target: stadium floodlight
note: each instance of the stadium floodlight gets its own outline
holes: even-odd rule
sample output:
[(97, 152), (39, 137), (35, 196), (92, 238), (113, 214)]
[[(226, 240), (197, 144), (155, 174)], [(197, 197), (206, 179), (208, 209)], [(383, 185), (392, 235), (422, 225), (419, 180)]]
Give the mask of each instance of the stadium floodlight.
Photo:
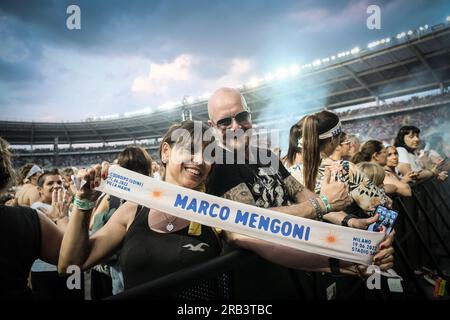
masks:
[(335, 55), (331, 56), (331, 60), (335, 60), (337, 58), (334, 56)]
[(359, 47), (355, 47), (350, 51), (352, 55), (353, 54), (356, 54), (360, 52), (360, 51)]
[(412, 29), (411, 31), (410, 29), (407, 33), (408, 35), (412, 35), (413, 33)]
[[(182, 104), (185, 105), (192, 104), (194, 102), (194, 98), (190, 96), (184, 96), (182, 100)], [(165, 109), (165, 105), (169, 106), (170, 104), (171, 103), (166, 103), (162, 106), (164, 110)]]
[(388, 37), (388, 38), (385, 39), (385, 42), (388, 43), (392, 40)]
[(430, 28), (429, 27), (427, 24), (423, 27), (426, 29)]
[(292, 64), (289, 68), (289, 70), (290, 74), (294, 76), (298, 74), (299, 74), (300, 70), (300, 67), (296, 64)]
[(405, 37), (406, 35), (406, 33), (404, 32), (399, 33), (396, 37), (398, 38), (396, 39), (401, 39)]
[(99, 120), (110, 120), (119, 118), (120, 115), (118, 114), (114, 114), (110, 115), (106, 115), (98, 117)]
[(450, 22), (450, 16), (447, 16), (446, 19), (447, 22)]
[(312, 65), (315, 66), (319, 66), (321, 64), (321, 60), (319, 59), (317, 59), (313, 61)]

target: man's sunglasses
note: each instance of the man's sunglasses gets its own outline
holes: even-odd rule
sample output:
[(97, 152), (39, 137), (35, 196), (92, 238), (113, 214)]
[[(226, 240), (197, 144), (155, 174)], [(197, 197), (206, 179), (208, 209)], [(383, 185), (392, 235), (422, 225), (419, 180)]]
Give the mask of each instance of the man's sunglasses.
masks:
[(221, 127), (229, 127), (232, 123), (232, 119), (234, 118), (238, 124), (242, 125), (245, 124), (249, 123), (251, 118), (251, 114), (247, 111), (244, 111), (237, 114), (233, 117), (228, 117), (218, 120), (216, 124)]

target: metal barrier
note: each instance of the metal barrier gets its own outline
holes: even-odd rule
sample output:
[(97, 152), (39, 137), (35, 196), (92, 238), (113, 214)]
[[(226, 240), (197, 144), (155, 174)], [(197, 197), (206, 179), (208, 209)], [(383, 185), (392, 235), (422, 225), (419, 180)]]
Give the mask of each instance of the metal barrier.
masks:
[[(394, 209), (399, 212), (399, 219), (396, 226), (395, 255), (395, 269), (405, 281), (405, 297), (412, 298), (430, 298), (430, 293), (423, 284), (423, 280), (414, 272), (423, 266), (435, 270), (438, 275), (447, 281), (447, 293), (449, 288), (448, 273), (443, 267), (443, 262), (448, 262), (450, 268), (450, 241), (446, 240), (450, 235), (450, 182), (438, 182), (433, 179), (421, 183), (413, 187), (413, 196), (409, 198), (394, 198)], [(112, 297), (108, 300), (176, 297), (175, 293), (222, 274), (235, 271), (240, 272), (246, 267), (265, 263), (253, 253), (241, 249), (237, 249), (207, 262), (184, 269), (131, 289)], [(327, 299), (327, 289), (330, 285), (335, 285), (336, 294), (334, 298), (343, 300), (367, 298), (372, 299), (385, 299), (392, 296), (385, 287), (377, 292), (369, 292), (363, 279), (345, 276), (337, 277), (333, 275), (313, 272), (303, 272), (285, 268), (290, 285), (299, 292), (298, 296), (307, 299)], [(235, 293), (247, 286), (240, 280), (233, 283), (234, 289), (224, 298), (235, 298)], [(266, 297), (258, 287), (254, 287), (254, 297), (259, 299), (262, 297), (273, 298), (268, 291)], [(260, 274), (267, 279), (273, 276), (268, 274)], [(232, 281), (227, 277), (228, 285), (232, 286)]]
[(257, 257), (254, 253), (242, 249), (238, 249), (227, 254), (206, 262), (173, 273), (133, 288), (114, 296), (107, 298), (107, 300), (138, 299), (152, 298), (155, 299), (165, 298), (170, 296), (181, 289), (194, 285), (203, 280), (207, 280), (220, 274), (230, 270), (248, 262)]
[(415, 272), (424, 267), (434, 270), (439, 276), (447, 281), (447, 293), (449, 288), (448, 284), (450, 261), (450, 223), (449, 225), (450, 215), (449, 206), (448, 202), (450, 198), (446, 194), (450, 189), (450, 185), (448, 181), (444, 182), (439, 182), (435, 179), (431, 179), (416, 185), (412, 188), (413, 194), (412, 198), (397, 198), (394, 202), (394, 207), (399, 213), (402, 218), (397, 225), (396, 230), (397, 230), (395, 247), (396, 251), (396, 269), (406, 281), (413, 285), (417, 295), (423, 298), (430, 298), (429, 290), (427, 291), (422, 278)]

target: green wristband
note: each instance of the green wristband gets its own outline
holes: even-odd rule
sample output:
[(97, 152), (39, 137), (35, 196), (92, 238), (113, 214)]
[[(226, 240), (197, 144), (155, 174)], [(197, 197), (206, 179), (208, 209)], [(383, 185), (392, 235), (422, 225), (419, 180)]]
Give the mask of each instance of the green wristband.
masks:
[(330, 204), (329, 203), (327, 198), (325, 197), (327, 196), (321, 195), (320, 194), (320, 198), (324, 204), (326, 208), (326, 212), (328, 213), (331, 212), (332, 209)]
[(74, 197), (73, 200), (73, 202), (74, 206), (75, 206), (81, 210), (92, 210), (95, 206), (95, 202), (93, 202), (83, 199), (79, 199), (78, 197)]

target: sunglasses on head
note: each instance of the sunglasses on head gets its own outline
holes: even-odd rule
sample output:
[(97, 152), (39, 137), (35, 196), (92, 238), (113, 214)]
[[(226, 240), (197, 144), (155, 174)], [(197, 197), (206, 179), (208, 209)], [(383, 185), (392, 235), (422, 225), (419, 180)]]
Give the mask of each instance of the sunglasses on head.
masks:
[(243, 124), (247, 124), (250, 120), (251, 115), (250, 114), (248, 111), (243, 111), (233, 116), (235, 117), (228, 117), (218, 120), (216, 124), (221, 127), (229, 127), (232, 123), (232, 119), (234, 118), (238, 124), (242, 125)]

